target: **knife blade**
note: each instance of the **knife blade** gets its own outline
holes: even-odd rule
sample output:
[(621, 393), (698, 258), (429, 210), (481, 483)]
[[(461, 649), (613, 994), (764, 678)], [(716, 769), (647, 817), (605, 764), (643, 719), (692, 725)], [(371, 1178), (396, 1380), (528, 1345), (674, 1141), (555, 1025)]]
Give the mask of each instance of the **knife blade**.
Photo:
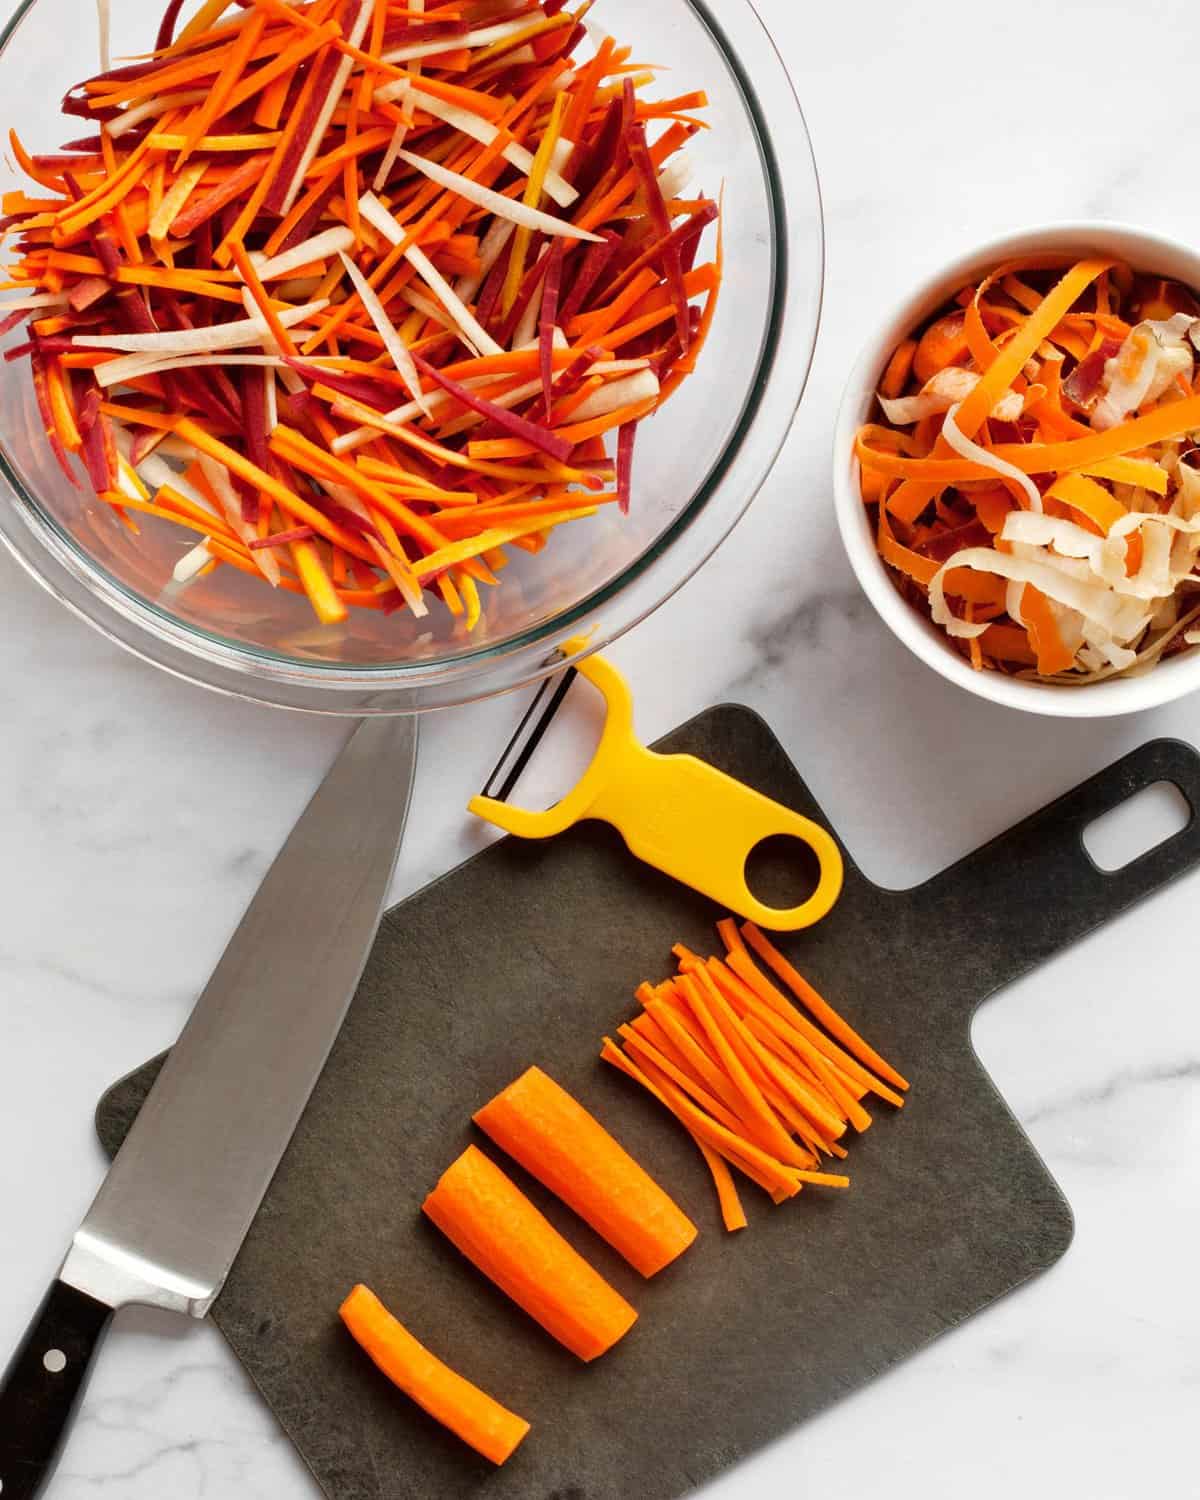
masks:
[(0, 1495), (5, 1500), (33, 1500), (50, 1477), (113, 1309), (130, 1304), (151, 1305), (203, 1318), (219, 1293), (333, 1046), (365, 965), (380, 921), (407, 820), (416, 761), (419, 720), (410, 717), (365, 719), (354, 732), (297, 822), (249, 905), (70, 1247), (61, 1269), (0, 1384)]

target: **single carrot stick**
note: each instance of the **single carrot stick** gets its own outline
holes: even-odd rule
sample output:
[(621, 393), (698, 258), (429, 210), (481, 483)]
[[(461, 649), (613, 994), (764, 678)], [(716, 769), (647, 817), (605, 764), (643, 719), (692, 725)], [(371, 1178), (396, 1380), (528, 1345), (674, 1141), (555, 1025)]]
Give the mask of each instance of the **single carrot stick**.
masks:
[(101, 401), (100, 410), (113, 418), (135, 424), (170, 431), (175, 429), (181, 417), (171, 414), (109, 401)]
[(244, 550), (245, 544), (236, 536), (223, 517), (207, 510), (168, 484), (159, 485), (155, 495), (156, 503), (202, 525), (207, 530), (223, 537), (239, 550)]
[(347, 618), (347, 608), (334, 589), (319, 552), (311, 541), (301, 540), (290, 543), (290, 551), (301, 583), (319, 620), (324, 624), (339, 624)]
[(451, 1165), (425, 1200), (423, 1210), (467, 1258), (552, 1335), (583, 1360), (590, 1361), (607, 1351), (633, 1326), (638, 1314), (568, 1243), (492, 1161), (472, 1145)]
[(580, 154), (580, 143), (596, 94), (597, 89), (609, 66), (616, 45), (610, 36), (604, 36), (595, 56), (587, 66), (580, 70), (575, 91), (563, 123), (563, 135), (577, 144), (568, 168), (568, 181), (570, 169)]
[(285, 355), (294, 357), (297, 352), (295, 344), (280, 319), (272, 301), (265, 289), (243, 245), (238, 241), (231, 241), (230, 248), (233, 260), (273, 337), (281, 352)]
[[(158, 517), (189, 530), (204, 535), (213, 533), (229, 547), (237, 552), (249, 563), (249, 554), (242, 544), (234, 539), (230, 534), (221, 531), (216, 518), (212, 517), (208, 523), (195, 520), (166, 506), (136, 499), (122, 492), (106, 491), (99, 496), (114, 505)], [(259, 570), (250, 563), (252, 571), (260, 576)]]
[(275, 227), (263, 246), (263, 253), (269, 258), (275, 256), (292, 231), (325, 194), (331, 190), (339, 172), (335, 169), (316, 180), (305, 194), (298, 198), (292, 209)]
[(800, 1170), (796, 1174), (802, 1182), (817, 1185), (840, 1189), (846, 1189), (850, 1187), (850, 1178), (844, 1175), (814, 1171)]
[(69, 376), (60, 368), (58, 360), (52, 358), (46, 361), (45, 372), (47, 389), (56, 430), (61, 441), (69, 451), (77, 452), (83, 444), (77, 425), (70, 390)]
[(644, 1275), (649, 1278), (678, 1257), (694, 1241), (697, 1229), (665, 1192), (591, 1114), (540, 1068), (532, 1067), (473, 1115), (475, 1123), (503, 1150), (553, 1192)]
[(745, 951), (745, 944), (738, 930), (736, 920), (730, 916), (718, 921), (716, 925), (717, 931), (723, 942), (727, 952), (738, 950)]
[(679, 987), (697, 1020), (703, 1028), (724, 1069), (743, 1098), (754, 1125), (755, 1138), (780, 1160), (793, 1165), (800, 1165), (803, 1154), (783, 1128), (718, 1021), (707, 1000), (690, 976), (684, 975), (679, 982)]
[(769, 1195), (777, 1206), (795, 1196), (799, 1188), (794, 1184), (790, 1184), (785, 1187), (774, 1186), (769, 1177), (765, 1175), (752, 1163), (730, 1146), (720, 1147), (710, 1144), (710, 1149), (719, 1157)]
[(727, 1231), (733, 1232), (747, 1227), (747, 1220), (731, 1174), (725, 1160), (700, 1138), (693, 1137), (710, 1171), (716, 1188), (724, 1226)]
[(200, 8), (181, 29), (176, 40), (176, 45), (187, 43), (195, 45), (202, 35), (214, 27), (229, 4), (229, 0), (205, 0)]
[(434, 1418), (495, 1464), (504, 1464), (531, 1429), (529, 1424), (450, 1368), (423, 1346), (388, 1310), (366, 1286), (358, 1284), (340, 1307), (340, 1316), (350, 1334), (387, 1378)]
[(909, 1082), (867, 1044), (848, 1022), (812, 987), (779, 950), (753, 923), (746, 921), (740, 929), (746, 941), (788, 986), (818, 1021), (868, 1068), (872, 1069), (897, 1088), (904, 1090), (909, 1088)]

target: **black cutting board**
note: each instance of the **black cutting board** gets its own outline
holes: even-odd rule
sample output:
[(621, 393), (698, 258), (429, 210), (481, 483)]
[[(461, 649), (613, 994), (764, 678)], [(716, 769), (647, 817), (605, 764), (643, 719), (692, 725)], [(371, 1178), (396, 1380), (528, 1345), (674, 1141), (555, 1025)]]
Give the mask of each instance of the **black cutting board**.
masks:
[[(1073, 1234), (1069, 1206), (974, 1055), (968, 1028), (983, 998), (1195, 864), (1200, 856), (1200, 756), (1182, 744), (1160, 740), (1142, 747), (924, 885), (904, 892), (876, 888), (847, 860), (845, 894), (818, 927), (782, 941), (792, 958), (914, 1083), (908, 1107), (898, 1116), (881, 1106), (874, 1127), (852, 1145), (850, 1193), (810, 1191), (778, 1210), (748, 1185), (749, 1230), (730, 1237), (720, 1229), (711, 1184), (693, 1145), (660, 1107), (597, 1059), (599, 1037), (631, 1014), (634, 984), (669, 972), (671, 941), (713, 947), (712, 904), (633, 861), (611, 829), (590, 823), (546, 843), (500, 842), (388, 913), (344, 1031), (212, 1315), (332, 1500), (632, 1500), (674, 1498), (894, 1364), (1061, 1257)], [(647, 1283), (514, 1167), (513, 1176), (641, 1312), (633, 1331), (607, 1356), (587, 1367), (559, 1347), (470, 1266), (418, 1213), (423, 1195), (472, 1136), (471, 1111), (535, 1061), (590, 1107), (689, 1211), (703, 1232), (679, 1262)], [(533, 1423), (531, 1436), (504, 1469), (495, 1472), (389, 1387), (342, 1331), (335, 1310), (356, 1281), (366, 1281), (432, 1349)], [(715, 708), (668, 736), (659, 749), (693, 752), (806, 815), (826, 821), (767, 725), (744, 707)], [(1094, 818), (1142, 787), (1163, 779), (1177, 783), (1194, 810), (1188, 828), (1115, 874), (1102, 873), (1084, 853), (1080, 833)], [(152, 1062), (116, 1086), (101, 1103), (97, 1122), (106, 1148), (115, 1151), (157, 1073)]]

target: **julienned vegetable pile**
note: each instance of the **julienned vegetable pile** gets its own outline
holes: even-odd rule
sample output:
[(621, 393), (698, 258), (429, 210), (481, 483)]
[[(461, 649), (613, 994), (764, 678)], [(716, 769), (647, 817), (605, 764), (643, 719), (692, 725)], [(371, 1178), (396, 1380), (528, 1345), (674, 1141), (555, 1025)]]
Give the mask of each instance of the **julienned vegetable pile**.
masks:
[[(881, 1057), (752, 923), (719, 922), (726, 956), (704, 959), (677, 943), (678, 974), (656, 987), (644, 982), (636, 992), (642, 1013), (617, 1030), (625, 1048), (606, 1036), (600, 1056), (635, 1080), (673, 1113), (693, 1138), (713, 1177), (726, 1230), (740, 1230), (747, 1223), (730, 1167), (767, 1192), (777, 1205), (798, 1195), (806, 1184), (841, 1189), (851, 1185), (847, 1176), (822, 1170), (822, 1157), (847, 1157), (842, 1140), (849, 1126), (861, 1134), (873, 1121), (861, 1101), (870, 1093), (900, 1109), (909, 1082)], [(798, 1006), (763, 971), (769, 968), (790, 990)]]
[(899, 588), (975, 665), (1064, 684), (1086, 683), (1147, 668), (1200, 642), (1200, 468), (1195, 461), (1200, 409), (1195, 354), (1200, 345), (1200, 302), (1190, 289), (1106, 260), (1039, 256), (1000, 265), (895, 348), (878, 395), (884, 421), (861, 428), (856, 441), (864, 501), (877, 517), (877, 545)]
[(29, 319), (26, 339), (4, 357), (28, 357), (45, 432), (73, 484), (78, 460), (96, 493), (135, 531), (142, 512), (194, 534), (175, 571), (181, 583), (227, 565), (308, 597), (321, 622), (339, 623), (352, 607), (426, 614), (428, 591), (472, 628), (512, 546), (538, 553), (555, 527), (614, 501), (628, 507), (635, 432), (693, 370), (715, 312), (722, 260), (698, 254), (719, 209), (708, 196), (685, 196), (690, 174), (684, 144), (701, 126), (702, 91), (650, 102), (641, 92), (655, 77), (625, 46), (584, 26), (589, 0), (569, 12), (560, 0), (308, 0), (205, 1), (175, 36), (181, 0), (170, 0), (152, 53), (76, 85), (62, 104), (85, 128), (57, 154), (31, 154), (13, 132), (12, 152), (36, 188), (4, 196), (2, 230), (17, 237), (0, 334)]

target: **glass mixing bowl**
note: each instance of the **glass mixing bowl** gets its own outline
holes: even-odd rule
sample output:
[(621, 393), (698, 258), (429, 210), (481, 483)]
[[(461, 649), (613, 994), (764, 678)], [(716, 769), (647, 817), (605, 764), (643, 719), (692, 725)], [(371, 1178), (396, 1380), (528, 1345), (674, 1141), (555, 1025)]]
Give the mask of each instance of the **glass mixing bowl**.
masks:
[[(824, 269), (819, 189), (808, 134), (787, 73), (749, 0), (723, 0), (711, 9), (698, 0), (599, 0), (591, 17), (647, 61), (669, 66), (669, 92), (705, 87), (710, 127), (688, 144), (698, 188), (724, 191), (725, 280), (711, 334), (696, 372), (657, 415), (639, 428), (629, 516), (605, 506), (597, 516), (559, 528), (537, 557), (515, 551), (500, 588), (487, 591), (485, 616), (470, 636), (436, 603), (425, 620), (358, 610), (340, 627), (318, 626), (305, 599), (269, 588), (227, 566), (181, 587), (172, 581), (172, 567), (190, 544), (177, 528), (146, 516), (136, 538), (88, 490), (69, 487), (44, 439), (25, 361), (0, 366), (0, 536), (36, 580), (106, 635), (145, 659), (194, 682), (279, 706), (356, 715), (449, 706), (529, 683), (563, 664), (558, 648), (571, 637), (587, 637), (575, 654), (602, 648), (671, 596), (714, 551), (752, 500), (784, 441), (807, 378), (816, 336)], [(57, 110), (66, 89), (98, 69), (94, 21), (79, 0), (25, 0), (0, 37), (0, 125), (17, 124), (29, 149), (52, 151), (79, 130)], [(155, 34), (161, 0), (124, 0), (112, 8), (113, 56), (143, 52)], [(0, 167), (0, 191), (26, 185), (5, 161)]]

